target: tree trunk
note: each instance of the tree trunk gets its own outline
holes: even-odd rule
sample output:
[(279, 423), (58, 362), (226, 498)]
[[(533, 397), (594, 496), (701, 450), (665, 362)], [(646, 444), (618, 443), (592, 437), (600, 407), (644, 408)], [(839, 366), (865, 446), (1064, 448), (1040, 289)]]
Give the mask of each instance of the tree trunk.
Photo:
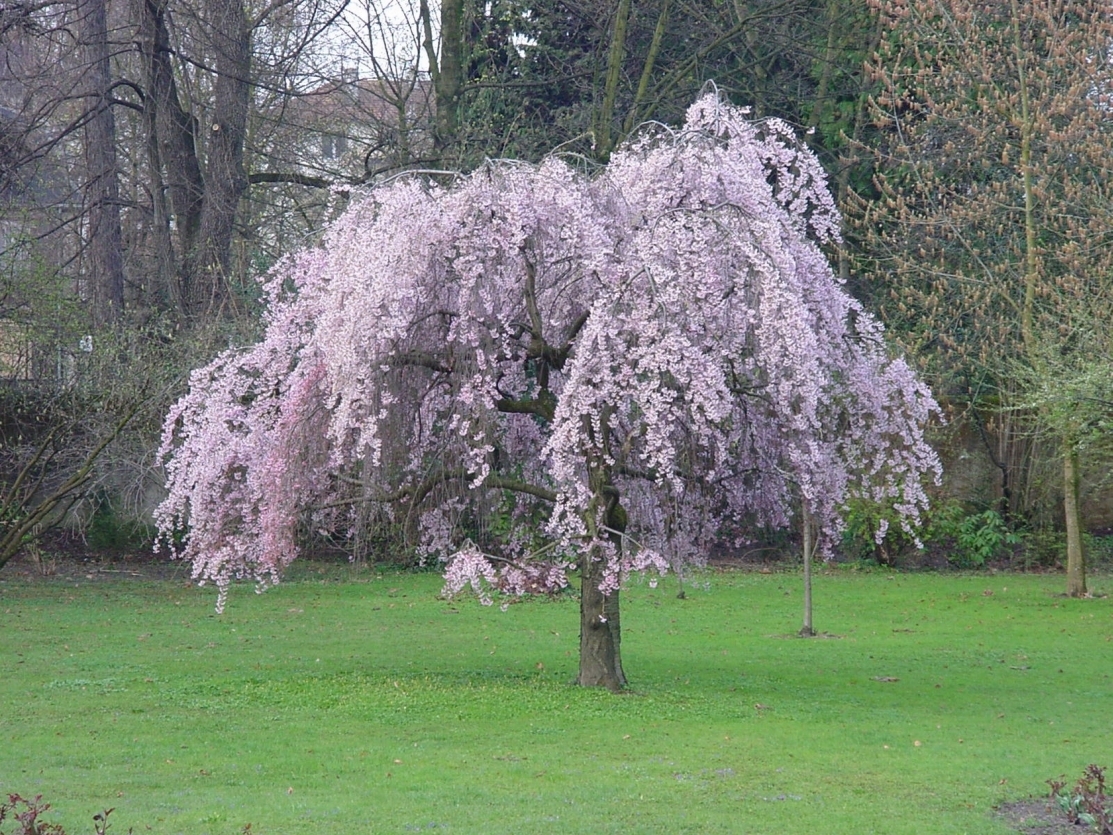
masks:
[(619, 594), (617, 590), (606, 596), (598, 589), (602, 578), (603, 561), (585, 556), (581, 573), (580, 640), (580, 657), (577, 685), (594, 687), (602, 686), (616, 692), (626, 686), (626, 679), (622, 668), (620, 652), (620, 627)]
[(670, 8), (670, 0), (664, 0), (645, 61), (633, 101), (623, 122), (621, 140), (628, 136), (636, 126), (649, 88), (649, 84), (654, 72), (667, 26)]
[[(139, 24), (138, 42), (144, 62), (148, 130), (154, 131), (149, 146), (156, 187), (163, 177), (173, 217), (160, 221), (156, 196), (156, 222), (172, 222), (177, 238), (177, 273), (173, 290), (181, 314), (194, 318), (217, 311), (226, 301), (231, 259), (231, 245), (239, 203), (248, 186), (243, 157), (250, 96), (250, 28), (240, 0), (206, 0), (205, 18), (210, 28), (203, 34), (214, 52), (213, 105), (211, 122), (199, 126), (182, 105), (171, 59), (174, 52), (166, 22), (167, 0), (135, 0)], [(199, 129), (206, 138), (206, 168), (203, 174), (198, 151)], [(174, 256), (164, 245), (159, 247), (160, 256)]]
[(627, 30), (632, 0), (619, 0), (616, 11), (615, 20), (608, 56), (603, 96), (599, 111), (596, 115), (595, 136), (595, 154), (597, 159), (607, 161), (614, 146), (613, 133), (613, 121), (616, 105), (618, 88), (625, 52)]
[(1024, 196), (1025, 247), (1024, 296), (1020, 311), (1020, 326), (1023, 343), (1029, 357), (1037, 361), (1038, 348), (1034, 327), (1034, 316), (1035, 302), (1040, 281), (1039, 233), (1032, 157), (1035, 127), (1030, 101), (1024, 42), (1021, 36), (1021, 16), (1017, 0), (1011, 0), (1011, 17), (1018, 82), (1020, 113), (1020, 170)]
[(804, 601), (803, 624), (799, 632), (800, 637), (812, 637), (816, 635), (813, 625), (812, 606), (812, 568), (815, 545), (815, 535), (812, 515), (805, 499), (802, 505), (801, 513), (802, 521)]
[(211, 124), (203, 126), (207, 141), (207, 160), (198, 239), (186, 253), (183, 275), (182, 297), (186, 314), (194, 316), (211, 314), (221, 309), (227, 300), (231, 268), (231, 247), (239, 203), (248, 186), (243, 157), (250, 97), (250, 32), (242, 2), (238, 0), (208, 0), (207, 9), (212, 25), (211, 39), (215, 49), (214, 110)]
[(204, 183), (197, 155), (194, 119), (182, 108), (171, 59), (174, 53), (166, 22), (167, 0), (139, 0), (137, 6), (140, 11), (139, 41), (145, 64), (146, 98), (144, 105), (149, 111), (159, 153), (158, 163), (165, 169), (166, 186), (180, 243), (180, 249), (188, 248), (196, 236), (200, 226), (201, 204), (204, 192)]
[(152, 108), (144, 108), (144, 128), (147, 134), (147, 164), (150, 186), (152, 213), (151, 222), (152, 250), (154, 257), (154, 265), (141, 289), (142, 304), (147, 308), (159, 311), (172, 310), (177, 294), (177, 269), (171, 227), (171, 210), (167, 200), (166, 187), (156, 126), (156, 114)]
[[(582, 559), (581, 578), (581, 606), (580, 663), (577, 683), (582, 686), (603, 686), (615, 692), (625, 687), (626, 680), (621, 661), (620, 593), (617, 589), (605, 596), (600, 590), (604, 569), (604, 556), (595, 548)], [(588, 533), (593, 539), (598, 537), (596, 508), (602, 507), (602, 523), (616, 557), (621, 555), (627, 520), (626, 514), (606, 467), (597, 464), (591, 467), (593, 488), (596, 498), (586, 517)], [(605, 413), (601, 422), (606, 427), (607, 417)]]
[(89, 209), (88, 244), (90, 285), (90, 298), (94, 320), (99, 325), (111, 325), (119, 321), (123, 311), (125, 287), (119, 193), (119, 176), (117, 163), (115, 118), (110, 101), (111, 75), (105, 0), (86, 0), (82, 22), (90, 114), (85, 130), (85, 143), (88, 184), (87, 198)]
[(426, 0), (420, 2), (420, 14), (424, 36), (423, 44), (429, 64), (436, 102), (436, 125), (434, 133), (434, 146), (441, 153), (455, 145), (459, 124), (459, 110), (463, 91), (465, 66), (464, 7), (463, 0), (442, 0), (440, 8), (440, 51), (438, 56), (434, 46), (429, 5)]
[(1079, 496), (1080, 490), (1079, 455), (1077, 447), (1071, 438), (1064, 441), (1064, 506), (1067, 540), (1067, 594), (1072, 597), (1081, 597), (1087, 594), (1085, 575), (1085, 560)]

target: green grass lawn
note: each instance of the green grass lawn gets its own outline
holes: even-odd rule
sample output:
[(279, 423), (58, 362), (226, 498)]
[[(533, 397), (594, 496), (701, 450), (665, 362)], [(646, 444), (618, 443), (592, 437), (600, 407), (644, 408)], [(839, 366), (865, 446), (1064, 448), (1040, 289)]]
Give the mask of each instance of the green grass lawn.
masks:
[[(238, 833), (250, 822), (252, 833), (763, 833), (1007, 833), (991, 811), (999, 801), (1046, 792), (1045, 779), (1065, 774), (1073, 781), (1089, 761), (1113, 766), (1113, 608), (1111, 599), (1064, 600), (1061, 576), (834, 573), (816, 579), (816, 627), (830, 634), (810, 641), (792, 636), (800, 622), (801, 580), (794, 574), (710, 573), (696, 578), (681, 601), (671, 578), (654, 589), (636, 582), (624, 595), (624, 660), (632, 691), (619, 695), (576, 688), (577, 611), (574, 599), (485, 608), (470, 600), (440, 601), (436, 575), (374, 574), (353, 581), (346, 570), (306, 565), (292, 581), (261, 595), (235, 589), (225, 615), (213, 614), (214, 592), (179, 581), (0, 581), (0, 793), (43, 794), (70, 833), (91, 833), (93, 813), (114, 806), (113, 832)], [(1099, 594), (1113, 587), (1110, 577), (1091, 583)]]

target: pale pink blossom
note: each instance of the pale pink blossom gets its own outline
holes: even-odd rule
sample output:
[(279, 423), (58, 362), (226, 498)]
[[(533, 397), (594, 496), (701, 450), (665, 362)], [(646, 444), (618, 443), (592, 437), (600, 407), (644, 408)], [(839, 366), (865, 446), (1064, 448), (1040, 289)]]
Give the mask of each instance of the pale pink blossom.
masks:
[[(924, 482), (939, 476), (939, 462), (923, 433), (939, 408), (908, 365), (887, 348), (881, 325), (844, 290), (821, 249), (838, 236), (838, 216), (819, 163), (781, 121), (754, 121), (710, 94), (693, 104), (681, 129), (646, 128), (614, 153), (608, 165), (593, 176), (556, 157), (538, 164), (493, 161), (445, 186), (415, 175), (369, 190), (330, 226), (319, 246), (289, 256), (262, 283), (267, 306), (264, 335), (256, 345), (229, 350), (191, 376), (189, 391), (167, 415), (161, 451), (169, 493), (155, 515), (165, 544), (224, 596), (231, 581), (247, 578), (269, 586), (295, 557), (305, 524), (343, 536), (353, 521), (352, 502), (361, 496), (419, 541), (422, 555), (444, 561), (446, 594), (471, 590), (486, 604), (495, 596), (556, 592), (568, 585), (567, 571), (585, 559), (602, 560), (601, 589), (613, 592), (632, 571), (657, 575), (702, 558), (713, 541), (755, 525), (786, 526), (803, 499), (819, 524), (824, 544), (837, 538), (846, 501), (855, 497), (891, 504), (910, 531), (927, 503)], [(606, 531), (604, 503), (619, 500), (628, 521), (623, 531)]]

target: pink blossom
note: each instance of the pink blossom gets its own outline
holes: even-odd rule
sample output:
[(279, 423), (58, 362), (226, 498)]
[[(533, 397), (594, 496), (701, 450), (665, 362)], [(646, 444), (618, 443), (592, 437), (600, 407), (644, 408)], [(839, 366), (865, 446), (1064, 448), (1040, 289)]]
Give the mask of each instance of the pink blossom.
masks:
[[(298, 551), (298, 532), (307, 524), (344, 536), (356, 501), (370, 502), (419, 540), (421, 554), (444, 561), (446, 595), (471, 590), (486, 604), (496, 595), (551, 593), (567, 586), (567, 570), (585, 560), (600, 560), (603, 592), (615, 591), (631, 572), (663, 573), (703, 557), (713, 540), (749, 525), (787, 526), (800, 500), (807, 502), (827, 544), (838, 535), (846, 502), (853, 497), (891, 503), (910, 531), (927, 503), (924, 481), (939, 477), (939, 462), (923, 435), (939, 408), (904, 360), (890, 355), (881, 326), (843, 288), (820, 247), (838, 236), (838, 216), (818, 162), (780, 121), (750, 122), (746, 113), (709, 94), (695, 103), (681, 129), (648, 128), (635, 136), (594, 177), (554, 156), (539, 165), (494, 161), (445, 187), (415, 175), (369, 190), (330, 226), (319, 246), (290, 256), (263, 280), (266, 331), (257, 345), (229, 350), (192, 374), (189, 390), (166, 417), (161, 451), (169, 492), (155, 516), (167, 548), (192, 563), (194, 578), (217, 584), (222, 601), (232, 580), (274, 584)], [(607, 528), (608, 501), (625, 511), (622, 530)]]

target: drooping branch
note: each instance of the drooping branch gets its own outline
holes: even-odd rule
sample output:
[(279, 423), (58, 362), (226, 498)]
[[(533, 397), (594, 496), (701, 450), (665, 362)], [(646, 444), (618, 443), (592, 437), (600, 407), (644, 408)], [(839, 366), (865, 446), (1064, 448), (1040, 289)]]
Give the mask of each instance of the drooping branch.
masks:
[[(873, 322), (834, 277), (821, 246), (837, 233), (837, 220), (816, 159), (786, 137), (787, 127), (756, 125), (712, 93), (690, 108), (687, 126), (615, 149), (606, 168), (589, 174), (556, 157), (539, 164), (490, 163), (471, 175), (430, 181), (415, 174), (394, 178), (351, 204), (316, 249), (288, 258), (268, 281), (268, 327), (257, 346), (215, 359), (167, 419), (170, 495), (157, 514), (164, 533), (189, 520), (189, 539), (172, 545), (223, 592), (236, 576), (273, 582), (295, 553), (299, 518), (339, 527), (352, 517), (313, 511), (368, 501), (385, 502), (410, 541), (446, 563), (446, 587), (475, 589), (480, 598), (565, 586), (568, 565), (581, 567), (582, 681), (621, 688), (619, 586), (629, 571), (664, 571), (705, 554), (722, 520), (783, 526), (792, 513), (794, 479), (813, 502), (820, 540), (836, 534), (842, 505), (852, 496), (899, 500), (911, 517), (927, 500), (920, 480), (934, 472), (935, 460), (922, 435), (935, 403), (906, 365), (889, 359)], [(544, 583), (519, 565), (493, 564), (472, 541), (477, 532), (507, 554), (527, 554), (538, 539), (553, 543), (564, 564), (543, 566)]]
[(557, 501), (557, 495), (555, 491), (535, 485), (516, 479), (495, 475), (490, 475), (484, 481), (484, 486), (493, 489), (507, 490), (532, 496), (551, 503)]
[[(475, 475), (465, 470), (440, 471), (429, 476), (415, 485), (408, 485), (389, 493), (379, 493), (371, 495), (337, 500), (320, 505), (317, 509), (327, 509), (348, 506), (369, 501), (377, 503), (388, 504), (396, 502), (406, 502), (414, 506), (419, 505), (439, 486), (452, 481), (472, 480)], [(517, 479), (492, 473), (485, 478), (479, 489), (507, 490), (533, 496), (548, 502), (554, 502), (558, 499), (555, 491)]]

